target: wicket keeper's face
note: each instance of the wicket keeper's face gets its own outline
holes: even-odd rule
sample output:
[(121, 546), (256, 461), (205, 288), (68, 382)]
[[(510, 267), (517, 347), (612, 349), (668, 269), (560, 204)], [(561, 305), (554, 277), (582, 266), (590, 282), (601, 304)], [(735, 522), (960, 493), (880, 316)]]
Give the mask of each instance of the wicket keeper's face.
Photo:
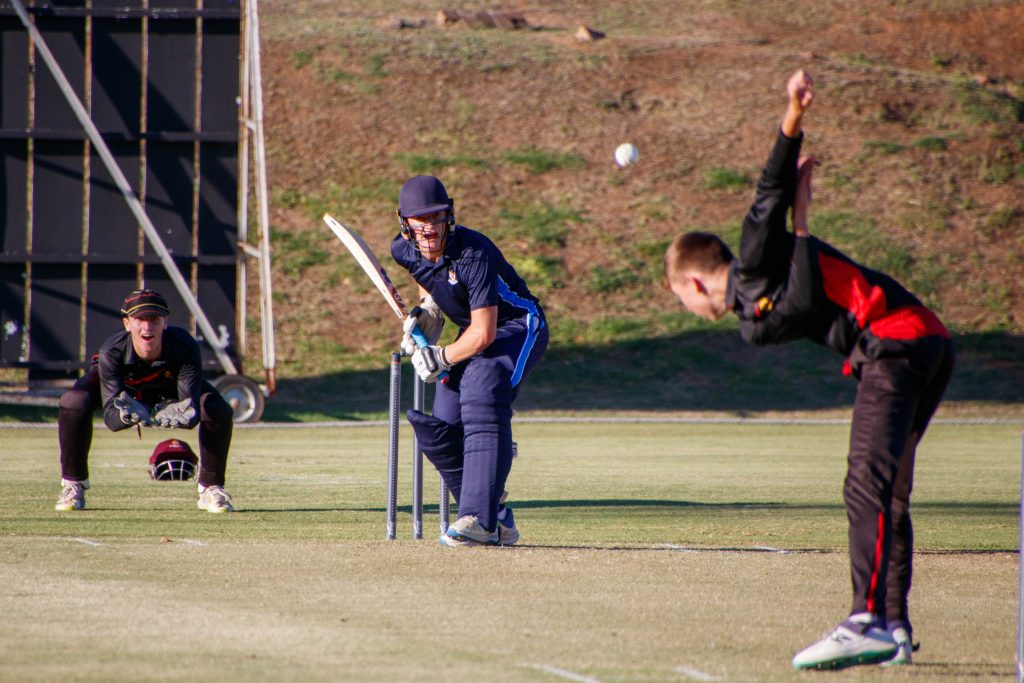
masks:
[(137, 355), (147, 362), (151, 362), (159, 358), (162, 348), (162, 338), (167, 322), (167, 316), (146, 314), (139, 317), (124, 317), (123, 322), (126, 331), (130, 332), (134, 349)]
[(443, 210), (420, 216), (406, 218), (407, 222), (421, 253), (431, 261), (438, 261), (443, 251), (446, 232), (447, 211)]

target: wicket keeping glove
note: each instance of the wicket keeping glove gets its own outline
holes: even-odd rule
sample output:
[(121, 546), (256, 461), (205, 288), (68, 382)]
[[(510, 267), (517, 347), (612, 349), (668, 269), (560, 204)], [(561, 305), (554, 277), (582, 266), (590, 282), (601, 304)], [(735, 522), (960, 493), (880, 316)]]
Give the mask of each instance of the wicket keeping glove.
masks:
[(414, 327), (418, 325), (420, 330), (426, 339), (428, 345), (436, 344), (441, 334), (444, 323), (444, 317), (438, 306), (431, 296), (427, 295), (420, 300), (420, 304), (412, 310), (403, 323), (403, 336), (401, 346), (406, 355), (412, 356), (419, 347), (413, 338), (411, 333)]
[(146, 405), (135, 399), (126, 391), (122, 391), (113, 399), (113, 405), (118, 411), (120, 420), (127, 425), (139, 424), (140, 423), (147, 424), (150, 419), (150, 410)]
[(187, 427), (196, 414), (190, 397), (179, 401), (167, 400), (155, 406), (151, 421), (153, 425), (169, 428), (176, 428)]
[(426, 383), (433, 383), (437, 380), (439, 375), (451, 368), (453, 364), (448, 361), (444, 348), (434, 345), (416, 349), (411, 358), (412, 364), (420, 379)]

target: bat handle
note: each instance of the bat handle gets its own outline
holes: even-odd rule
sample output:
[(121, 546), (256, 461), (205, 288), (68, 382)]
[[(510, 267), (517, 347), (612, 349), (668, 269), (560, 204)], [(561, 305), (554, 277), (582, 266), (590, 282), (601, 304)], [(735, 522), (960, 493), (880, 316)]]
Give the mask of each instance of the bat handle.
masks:
[[(428, 341), (420, 329), (418, 325), (415, 325), (410, 332), (410, 335), (420, 349), (430, 345)], [(446, 370), (438, 375), (438, 379), (442, 384), (447, 384), (449, 378)]]

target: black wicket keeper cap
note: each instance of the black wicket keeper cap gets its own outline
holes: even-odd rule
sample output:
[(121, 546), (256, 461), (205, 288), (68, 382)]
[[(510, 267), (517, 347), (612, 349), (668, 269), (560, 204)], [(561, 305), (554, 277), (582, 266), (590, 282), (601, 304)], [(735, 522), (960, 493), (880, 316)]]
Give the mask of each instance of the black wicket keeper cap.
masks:
[(145, 289), (131, 291), (124, 300), (121, 309), (122, 317), (165, 316), (169, 316), (169, 309), (165, 298), (154, 290)]
[(418, 175), (407, 181), (400, 190), (398, 211), (400, 216), (404, 218), (420, 216), (444, 210), (449, 210), (453, 209), (453, 203), (441, 181), (434, 176)]
[(168, 439), (157, 444), (149, 461), (149, 474), (152, 479), (162, 481), (176, 480), (181, 481), (191, 479), (194, 475), (199, 462), (198, 458), (186, 442), (176, 439)]

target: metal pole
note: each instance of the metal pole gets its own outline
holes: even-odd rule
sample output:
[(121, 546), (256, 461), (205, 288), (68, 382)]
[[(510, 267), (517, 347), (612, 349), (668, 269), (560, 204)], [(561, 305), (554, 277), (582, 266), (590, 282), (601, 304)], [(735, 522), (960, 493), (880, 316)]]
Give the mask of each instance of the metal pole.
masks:
[[(412, 476), (413, 484), (412, 503), (413, 537), (416, 541), (422, 539), (423, 535), (422, 521), (423, 511), (423, 458), (418, 442), (414, 432), (412, 442), (413, 446), (412, 459)], [(425, 393), (425, 384), (414, 371), (413, 376), (413, 409), (423, 412)]]
[(251, 105), (256, 183), (256, 196), (258, 223), (259, 270), (262, 342), (263, 358), (268, 390), (272, 394), (276, 392), (276, 361), (272, 285), (270, 232), (269, 219), (269, 200), (267, 194), (267, 175), (266, 170), (264, 124), (258, 7), (258, 0), (249, 0), (246, 4), (250, 73), (246, 83), (251, 84)]
[(439, 487), (439, 521), (440, 531), (443, 536), (446, 533), (449, 525), (450, 513), (450, 495), (447, 487), (442, 477)]
[(249, 158), (251, 105), (250, 86), (250, 49), (249, 10), (246, 6), (240, 38), (242, 45), (239, 76), (240, 91), (238, 131), (239, 135), (238, 156), (238, 181), (236, 191), (236, 201), (237, 239), (240, 253), (237, 260), (236, 297), (241, 315), (240, 324), (236, 324), (239, 348), (247, 349), (248, 298), (247, 293), (247, 256), (253, 255), (250, 251), (248, 243), (248, 214), (250, 162)]
[(388, 489), (387, 495), (386, 540), (394, 540), (396, 536), (397, 490), (398, 444), (398, 419), (401, 385), (401, 354), (396, 352), (391, 354), (390, 365), (390, 399), (389, 422), (389, 442), (387, 484)]
[(238, 371), (227, 352), (227, 342), (219, 336), (212, 326), (176, 265), (158, 233), (107, 146), (41, 35), (20, 0), (11, 0), (12, 5), (29, 34), (36, 48), (80, 123), (145, 234), (150, 245), (158, 255), (169, 277), (191, 313), (226, 374), (237, 375)]

